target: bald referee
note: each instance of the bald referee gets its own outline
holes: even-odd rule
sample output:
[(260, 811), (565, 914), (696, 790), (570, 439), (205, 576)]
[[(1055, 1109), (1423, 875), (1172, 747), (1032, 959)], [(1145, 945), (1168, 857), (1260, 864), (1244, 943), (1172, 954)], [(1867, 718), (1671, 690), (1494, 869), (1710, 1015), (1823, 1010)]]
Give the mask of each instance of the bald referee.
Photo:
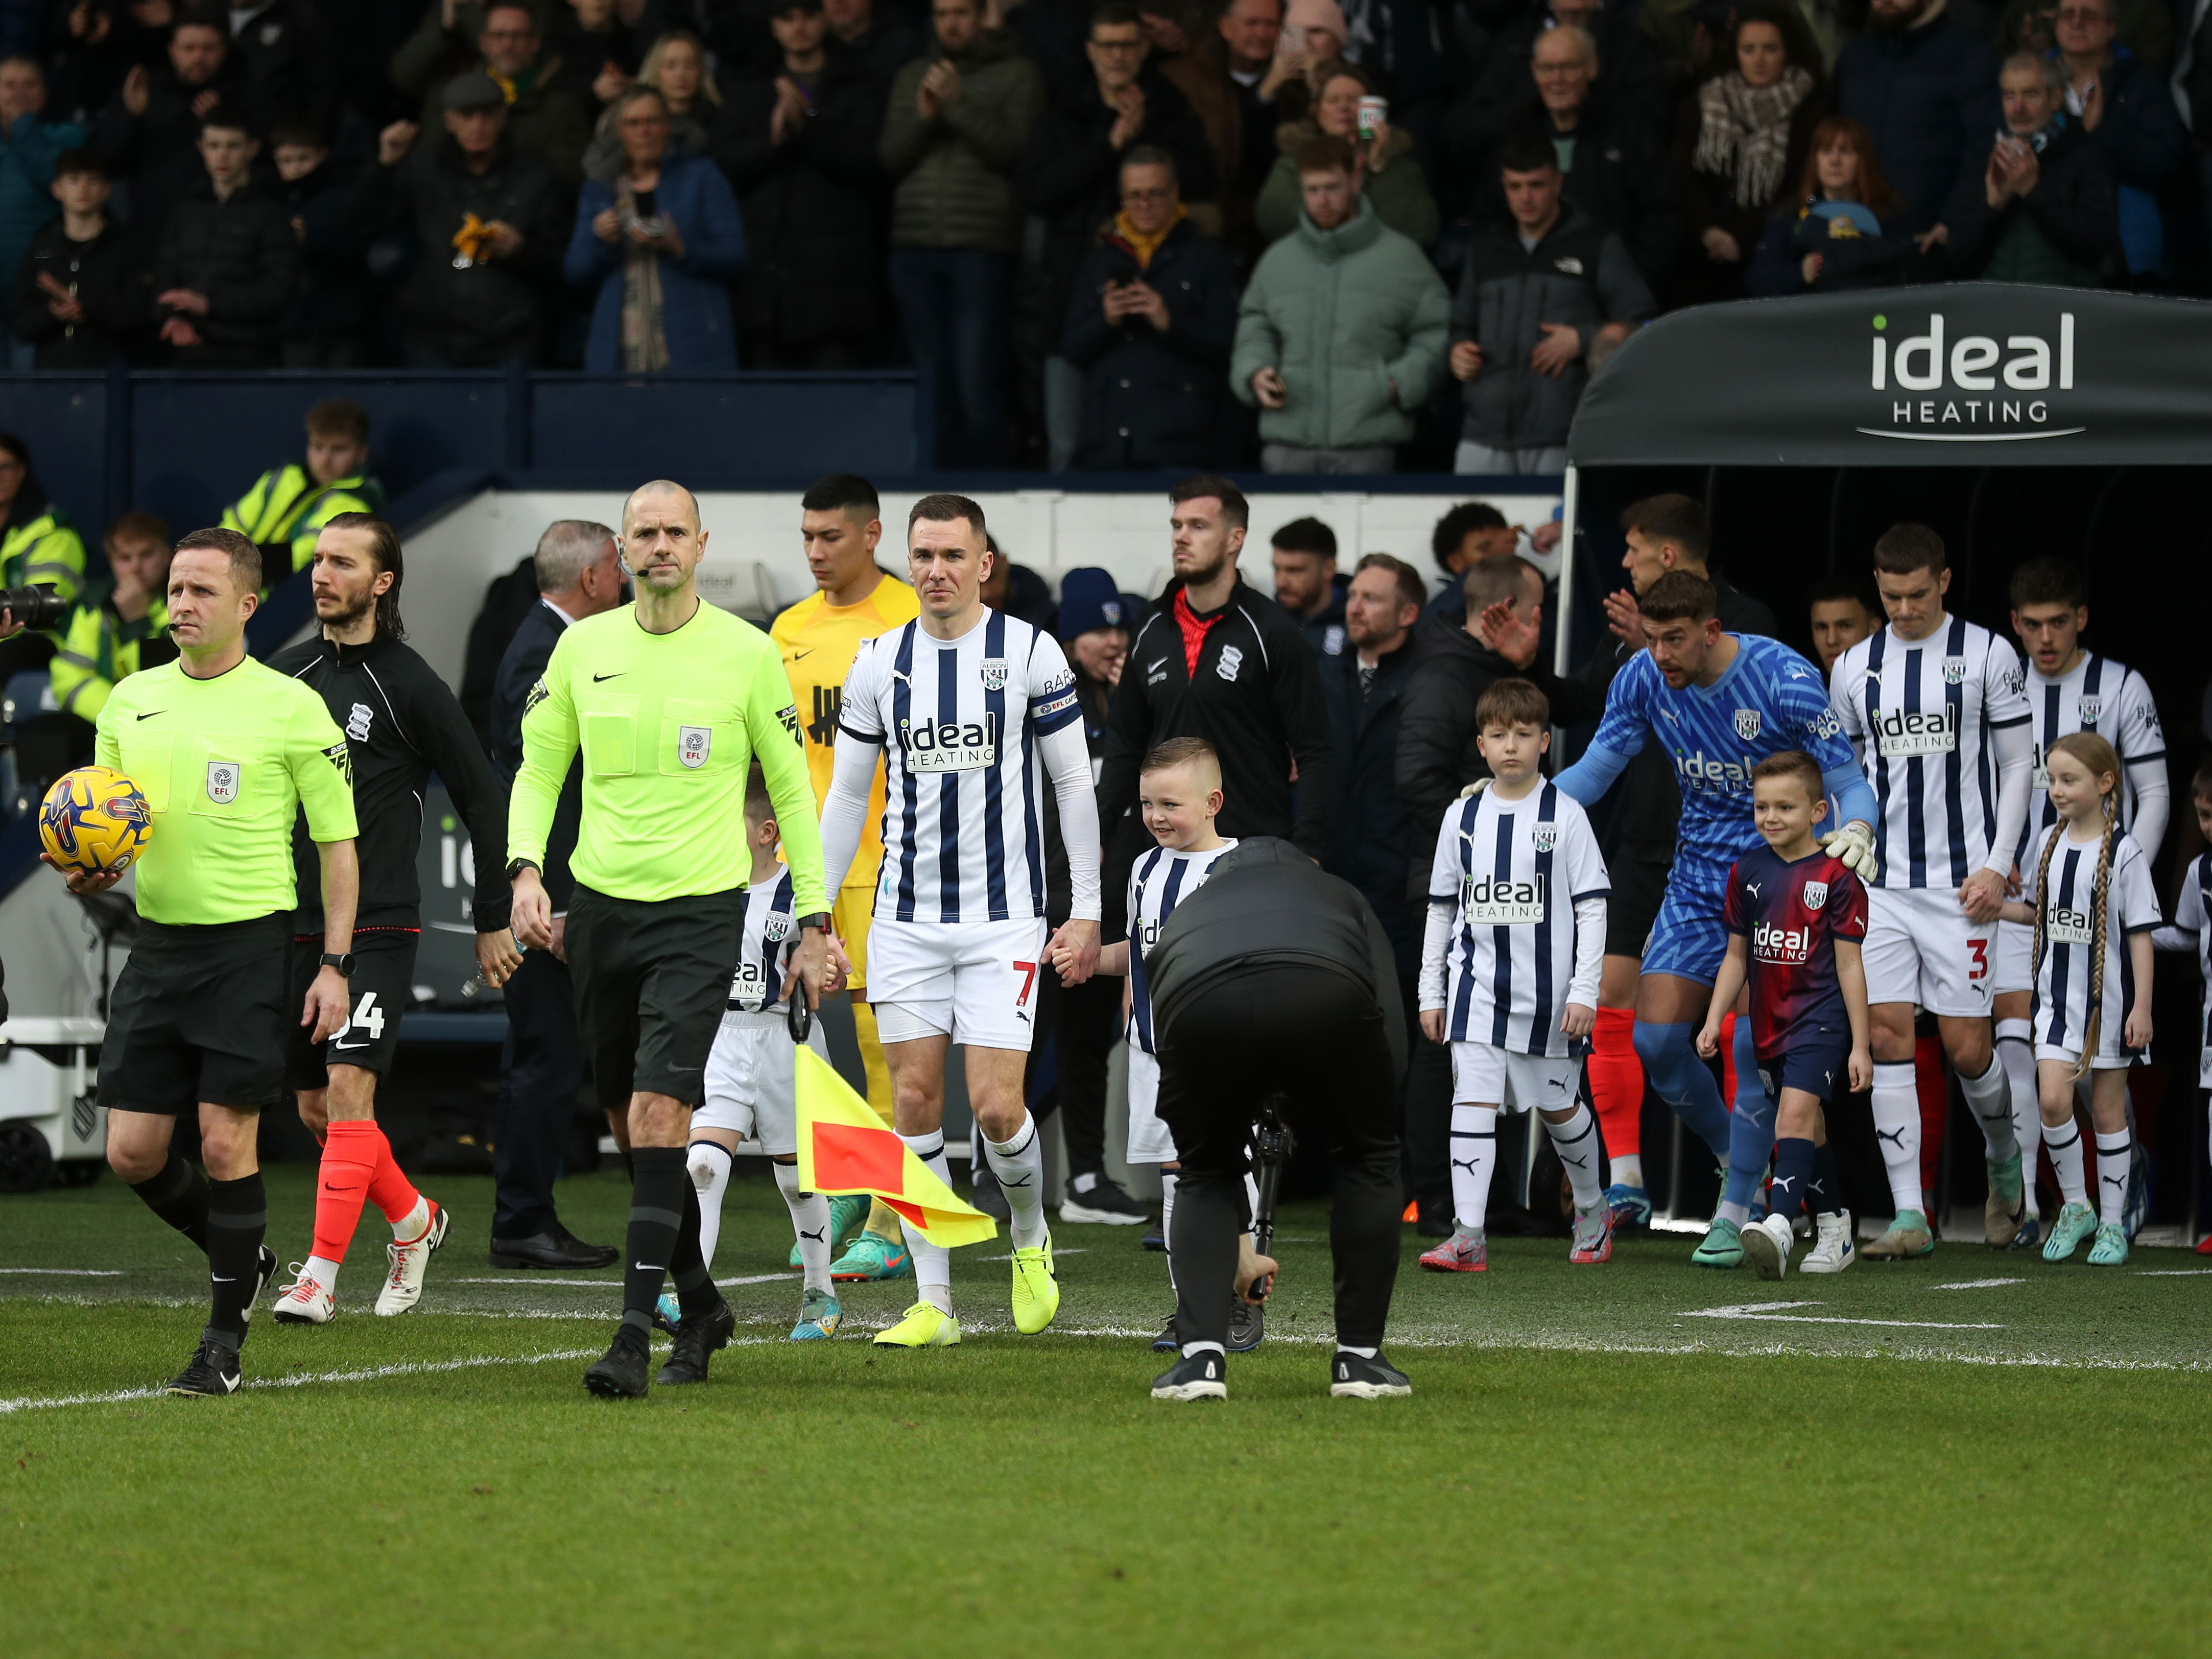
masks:
[(562, 783), (581, 748), (583, 794), (565, 943), (600, 1105), (627, 1111), (635, 1172), (622, 1322), (605, 1356), (586, 1371), (586, 1387), (604, 1398), (647, 1395), (652, 1313), (671, 1271), (682, 1310), (672, 1356), (656, 1379), (664, 1385), (704, 1382), (711, 1354), (727, 1343), (735, 1319), (702, 1261), (697, 1195), (684, 1167), (690, 1120), (737, 964), (748, 852), (741, 813), (750, 765), (760, 762), (781, 828), (802, 934), (792, 966), (810, 1007), (818, 1005), (830, 919), (814, 800), (787, 682), (767, 635), (701, 599), (695, 578), (708, 541), (693, 495), (671, 481), (642, 484), (625, 502), (619, 544), (637, 592), (635, 604), (579, 621), (563, 633), (525, 707), (522, 763), (512, 786), (509, 830), (514, 932), (524, 945), (550, 949), (553, 916), (539, 872)]

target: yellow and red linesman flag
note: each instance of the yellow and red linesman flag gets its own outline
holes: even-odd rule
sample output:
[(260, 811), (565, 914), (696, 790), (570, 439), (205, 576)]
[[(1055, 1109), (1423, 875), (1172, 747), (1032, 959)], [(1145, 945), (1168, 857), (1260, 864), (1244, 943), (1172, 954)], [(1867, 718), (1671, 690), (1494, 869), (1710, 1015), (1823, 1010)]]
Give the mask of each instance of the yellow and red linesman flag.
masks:
[(803, 1191), (836, 1194), (868, 1193), (878, 1198), (929, 1242), (948, 1249), (996, 1237), (994, 1220), (964, 1203), (921, 1164), (899, 1138), (827, 1062), (802, 1043), (795, 1050), (799, 1180)]

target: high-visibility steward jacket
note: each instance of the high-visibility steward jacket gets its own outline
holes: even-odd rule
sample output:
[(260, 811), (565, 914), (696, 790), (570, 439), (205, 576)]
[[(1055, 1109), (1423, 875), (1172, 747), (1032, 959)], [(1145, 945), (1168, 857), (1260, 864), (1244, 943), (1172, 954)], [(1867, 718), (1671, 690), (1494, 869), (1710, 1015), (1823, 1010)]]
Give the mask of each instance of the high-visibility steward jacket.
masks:
[(33, 584), (51, 584), (63, 599), (74, 599), (82, 587), (87, 557), (82, 538), (58, 508), (46, 505), (19, 525), (10, 524), (0, 536), (0, 588)]
[(112, 580), (97, 582), (82, 597), (63, 631), (59, 647), (49, 667), (52, 686), (58, 708), (88, 721), (95, 720), (118, 681), (144, 668), (156, 666), (178, 654), (167, 637), (168, 620), (163, 597), (152, 596), (146, 616), (134, 622), (123, 617), (112, 605)]
[(264, 584), (272, 587), (311, 562), (319, 532), (332, 517), (345, 512), (381, 512), (385, 498), (381, 485), (365, 473), (318, 485), (302, 462), (285, 463), (264, 473), (242, 497), (224, 510), (220, 526), (242, 533), (264, 550)]

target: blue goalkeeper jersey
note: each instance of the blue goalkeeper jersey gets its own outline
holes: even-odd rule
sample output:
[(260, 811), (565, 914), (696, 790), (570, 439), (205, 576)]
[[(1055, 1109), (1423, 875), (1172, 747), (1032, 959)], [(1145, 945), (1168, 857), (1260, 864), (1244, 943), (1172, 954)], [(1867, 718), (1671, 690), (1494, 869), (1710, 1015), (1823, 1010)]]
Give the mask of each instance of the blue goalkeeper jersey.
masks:
[(1733, 662), (1711, 687), (1669, 688), (1648, 651), (1637, 653), (1614, 677), (1590, 750), (1557, 780), (1560, 788), (1586, 805), (1593, 803), (1654, 735), (1673, 761), (1682, 798), (1674, 877), (1720, 891), (1735, 860), (1763, 845), (1752, 819), (1752, 769), (1763, 758), (1793, 749), (1804, 750), (1819, 763), (1842, 821), (1875, 822), (1875, 805), (1817, 667), (1790, 648), (1764, 635), (1730, 635), (1740, 647)]

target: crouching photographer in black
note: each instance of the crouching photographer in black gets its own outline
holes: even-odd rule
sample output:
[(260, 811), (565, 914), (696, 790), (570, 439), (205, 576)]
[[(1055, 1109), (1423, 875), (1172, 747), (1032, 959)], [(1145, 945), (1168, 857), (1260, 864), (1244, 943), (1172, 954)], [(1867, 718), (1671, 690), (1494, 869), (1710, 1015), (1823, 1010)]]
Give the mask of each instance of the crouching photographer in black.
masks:
[(1281, 839), (1249, 837), (1216, 863), (1206, 884), (1177, 906), (1146, 959), (1161, 1069), (1158, 1111), (1173, 1136), (1182, 1167), (1171, 1248), (1182, 1358), (1152, 1385), (1154, 1398), (1182, 1401), (1224, 1398), (1230, 1285), (1250, 1301), (1266, 1299), (1277, 1264), (1239, 1249), (1246, 1228), (1244, 1179), (1255, 1121), (1271, 1109), (1299, 1139), (1326, 1152), (1335, 1173), (1330, 1229), (1337, 1347), (1330, 1364), (1332, 1395), (1367, 1399), (1410, 1395), (1410, 1382), (1380, 1352), (1400, 1255), (1401, 1178), (1396, 1099), (1408, 1043), (1392, 946), (1362, 895)]

